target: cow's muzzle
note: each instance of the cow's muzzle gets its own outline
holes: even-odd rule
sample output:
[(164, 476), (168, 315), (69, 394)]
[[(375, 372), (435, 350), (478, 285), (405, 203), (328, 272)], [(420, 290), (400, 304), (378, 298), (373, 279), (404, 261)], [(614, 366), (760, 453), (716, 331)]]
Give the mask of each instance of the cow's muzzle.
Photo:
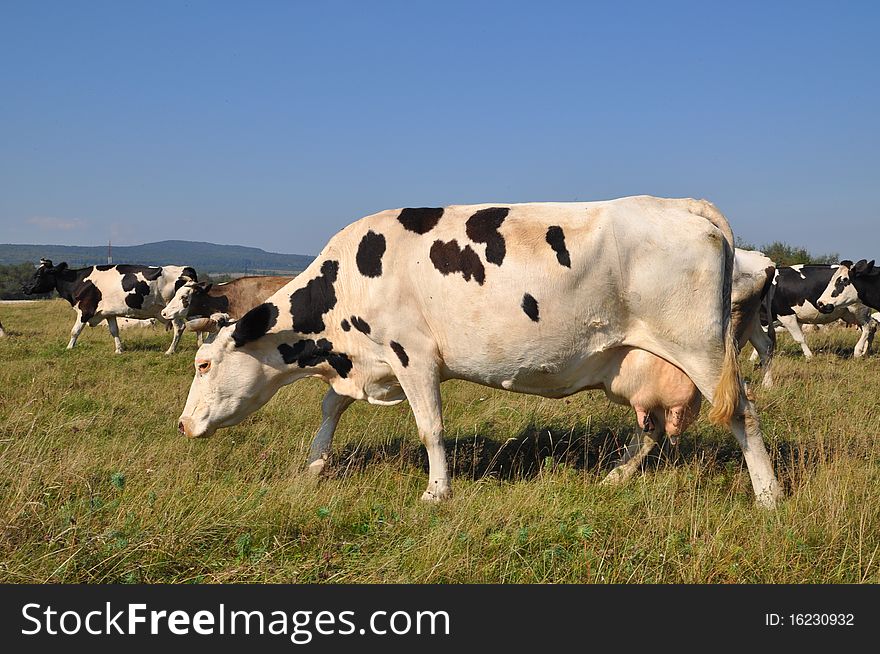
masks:
[(196, 425), (194, 425), (192, 419), (188, 417), (183, 417), (179, 419), (177, 428), (179, 433), (189, 438), (206, 438), (212, 435), (217, 430), (213, 429), (206, 429), (200, 433), (197, 433)]
[(824, 314), (828, 314), (832, 313), (835, 309), (835, 304), (826, 304), (819, 301), (816, 306), (820, 313)]

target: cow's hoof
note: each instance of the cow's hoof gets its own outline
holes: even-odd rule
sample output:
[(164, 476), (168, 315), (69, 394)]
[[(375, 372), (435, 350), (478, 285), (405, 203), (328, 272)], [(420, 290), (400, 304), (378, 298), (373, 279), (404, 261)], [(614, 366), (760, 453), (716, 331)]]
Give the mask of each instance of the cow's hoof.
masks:
[(308, 465), (306, 470), (311, 476), (318, 477), (324, 473), (326, 464), (326, 459), (322, 458), (319, 458)]
[(118, 349), (114, 351), (114, 354), (122, 354), (124, 350)]
[(451, 489), (447, 486), (441, 488), (429, 489), (424, 492), (421, 497), (422, 501), (430, 503), (438, 503), (450, 499), (452, 495)]
[(614, 486), (622, 484), (628, 480), (632, 473), (631, 473), (621, 465), (612, 469), (600, 483), (600, 485), (607, 486)]

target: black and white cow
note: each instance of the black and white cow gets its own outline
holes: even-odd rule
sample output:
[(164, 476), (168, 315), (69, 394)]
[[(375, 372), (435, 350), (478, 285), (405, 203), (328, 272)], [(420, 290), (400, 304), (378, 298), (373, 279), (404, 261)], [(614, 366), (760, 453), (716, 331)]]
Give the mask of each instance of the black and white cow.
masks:
[(848, 260), (842, 261), (822, 294), (816, 302), (817, 308), (824, 314), (831, 314), (838, 308), (861, 304), (880, 312), (880, 268), (876, 267), (874, 260), (869, 261), (862, 259), (854, 264)]
[(871, 309), (856, 301), (845, 305), (834, 306), (830, 311), (820, 309), (817, 303), (839, 268), (837, 264), (821, 265), (799, 264), (791, 266), (784, 266), (777, 269), (771, 306), (772, 319), (778, 321), (801, 347), (805, 357), (810, 358), (814, 355), (807, 345), (800, 324), (827, 324), (840, 319), (851, 325), (858, 325), (861, 330), (861, 336), (854, 349), (853, 357), (862, 357), (869, 351), (877, 326), (876, 321), (871, 318)]
[[(91, 266), (79, 269), (71, 269), (63, 262), (54, 267), (51, 260), (43, 259), (34, 276), (34, 282), (28, 293), (47, 293), (55, 290), (75, 308), (77, 314), (67, 349), (73, 348), (79, 335), (86, 324), (93, 326), (105, 320), (114, 339), (116, 353), (123, 352), (116, 317), (121, 316), (141, 319), (154, 317), (164, 323), (170, 322), (161, 317), (161, 311), (174, 295), (177, 288), (189, 281), (197, 279), (196, 271), (190, 266), (170, 266), (156, 267), (124, 264)], [(174, 320), (174, 338), (166, 354), (173, 354), (184, 330), (184, 320)]]
[(630, 373), (623, 364), (630, 355), (647, 354), (684, 374), (713, 406), (709, 419), (730, 426), (743, 451), (758, 502), (773, 507), (780, 491), (763, 442), (759, 421), (740, 380), (731, 316), (731, 284), (734, 258), (733, 235), (725, 218), (709, 201), (641, 196), (591, 203), (496, 204), (389, 210), (363, 218), (338, 232), (306, 270), (236, 322), (224, 327), (196, 353), (194, 380), (177, 428), (188, 437), (202, 437), (236, 424), (265, 404), (282, 386), (312, 375), (331, 385), (322, 405), (323, 419), (309, 455), (313, 465), (327, 457), (339, 416), (356, 398), (380, 405), (408, 400), (429, 459), (429, 481), (423, 500), (441, 500), (452, 493), (445, 458), (439, 385), (453, 377), (511, 391), (561, 398), (591, 387), (632, 397), (644, 387), (639, 364)]

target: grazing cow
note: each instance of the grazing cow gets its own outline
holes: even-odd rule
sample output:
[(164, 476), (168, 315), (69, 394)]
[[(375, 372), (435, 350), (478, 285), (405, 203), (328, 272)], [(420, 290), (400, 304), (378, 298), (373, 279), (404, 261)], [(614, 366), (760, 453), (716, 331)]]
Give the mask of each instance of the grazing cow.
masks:
[[(186, 327), (198, 333), (200, 337), (206, 332), (216, 331), (217, 323), (207, 318), (216, 313), (224, 314), (233, 319), (238, 319), (293, 279), (289, 276), (249, 276), (214, 285), (204, 282), (188, 282), (179, 288), (170, 302), (162, 310), (160, 315), (167, 320), (183, 320), (189, 318)], [(192, 320), (195, 318), (203, 318), (203, 320)]]
[(824, 265), (813, 265), (799, 264), (777, 268), (771, 304), (771, 323), (777, 319), (800, 346), (806, 358), (811, 358), (813, 354), (806, 343), (800, 325), (804, 323), (815, 324), (827, 324), (840, 319), (851, 325), (858, 325), (862, 333), (854, 349), (853, 357), (859, 358), (868, 352), (878, 324), (870, 316), (871, 310), (860, 302), (820, 309), (817, 303), (839, 268), (838, 264)]
[[(67, 349), (73, 348), (79, 335), (86, 324), (94, 326), (106, 319), (109, 330), (115, 341), (115, 353), (122, 353), (122, 348), (116, 317), (121, 316), (141, 319), (148, 318), (157, 318), (164, 323), (169, 322), (161, 318), (160, 312), (178, 288), (188, 281), (197, 279), (196, 270), (187, 266), (171, 266), (155, 267), (123, 264), (91, 266), (79, 269), (69, 269), (64, 261), (55, 267), (50, 260), (43, 259), (34, 276), (34, 282), (28, 294), (47, 293), (55, 290), (75, 308), (77, 314)], [(171, 345), (165, 354), (172, 354), (175, 350), (184, 328), (183, 320), (175, 320), (174, 325), (175, 332)]]
[(324, 464), (339, 417), (356, 398), (382, 405), (408, 400), (429, 459), (429, 481), (423, 500), (441, 500), (451, 494), (445, 455), (439, 384), (453, 377), (512, 391), (561, 398), (591, 387), (625, 393), (631, 402), (643, 385), (628, 376), (625, 361), (632, 349), (643, 350), (679, 368), (713, 406), (709, 418), (719, 424), (729, 424), (743, 451), (758, 503), (773, 507), (780, 491), (763, 442), (758, 418), (739, 377), (736, 346), (730, 316), (734, 251), (732, 233), (724, 216), (708, 201), (641, 196), (601, 202), (458, 206), (383, 211), (355, 222), (337, 233), (303, 273), (237, 321), (223, 328), (196, 353), (194, 379), (177, 428), (188, 437), (203, 437), (238, 423), (267, 402), (282, 386), (312, 375), (331, 385), (322, 403), (323, 421), (310, 450), (311, 468)]
[(867, 306), (875, 310), (880, 310), (880, 268), (876, 267), (874, 260), (868, 261), (863, 259), (854, 264), (848, 260), (842, 261), (816, 303), (817, 308), (824, 314), (832, 314), (837, 308), (860, 304)]

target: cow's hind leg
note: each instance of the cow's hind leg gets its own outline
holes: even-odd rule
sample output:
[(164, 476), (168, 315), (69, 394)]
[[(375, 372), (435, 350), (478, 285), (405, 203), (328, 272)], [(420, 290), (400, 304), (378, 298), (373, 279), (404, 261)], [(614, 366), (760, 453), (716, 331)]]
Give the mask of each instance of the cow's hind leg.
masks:
[[(776, 478), (764, 443), (759, 420), (753, 404), (747, 399), (745, 388), (741, 380), (736, 382), (739, 386), (739, 400), (730, 422), (730, 427), (742, 449), (758, 504), (766, 508), (774, 508), (781, 493), (779, 484)], [(696, 358), (685, 353), (682, 359), (682, 369), (696, 385), (707, 401), (713, 404), (720, 371), (716, 363)]]
[(743, 390), (738, 408), (731, 421), (731, 429), (742, 449), (758, 504), (766, 508), (775, 508), (777, 501), (781, 494), (780, 486), (775, 476), (763, 438), (759, 420), (753, 404), (746, 398)]
[(621, 484), (629, 480), (640, 467), (642, 463), (657, 444), (664, 431), (663, 418), (660, 411), (650, 414), (641, 409), (637, 408), (637, 418), (639, 425), (632, 435), (624, 450), (623, 456), (616, 462), (614, 467), (603, 480), (600, 484), (611, 485)]
[(876, 330), (877, 324), (870, 316), (865, 323), (859, 326), (861, 331), (861, 335), (854, 349), (853, 356), (855, 358), (861, 358), (869, 352)]
[(71, 337), (66, 349), (73, 349), (80, 334), (86, 325), (81, 312), (77, 310), (77, 314), (75, 322), (71, 330)]
[(119, 335), (119, 331), (116, 316), (109, 316), (106, 320), (109, 331), (114, 340), (115, 348), (115, 353), (119, 354), (123, 352), (122, 344)]
[(173, 320), (174, 334), (171, 344), (165, 354), (169, 355), (174, 354), (185, 328), (185, 322), (181, 319), (177, 318)]
[(326, 394), (322, 402), (322, 422), (319, 429), (312, 442), (308, 459), (308, 471), (313, 474), (318, 475), (323, 472), (331, 451), (333, 437), (342, 413), (354, 402), (353, 398), (337, 394), (331, 387)]
[(749, 337), (749, 342), (754, 346), (754, 352), (760, 359), (760, 365), (764, 372), (762, 383), (763, 388), (770, 388), (773, 386), (772, 369), (772, 363), (775, 346), (775, 340), (761, 328), (760, 323), (756, 318), (753, 324)]

